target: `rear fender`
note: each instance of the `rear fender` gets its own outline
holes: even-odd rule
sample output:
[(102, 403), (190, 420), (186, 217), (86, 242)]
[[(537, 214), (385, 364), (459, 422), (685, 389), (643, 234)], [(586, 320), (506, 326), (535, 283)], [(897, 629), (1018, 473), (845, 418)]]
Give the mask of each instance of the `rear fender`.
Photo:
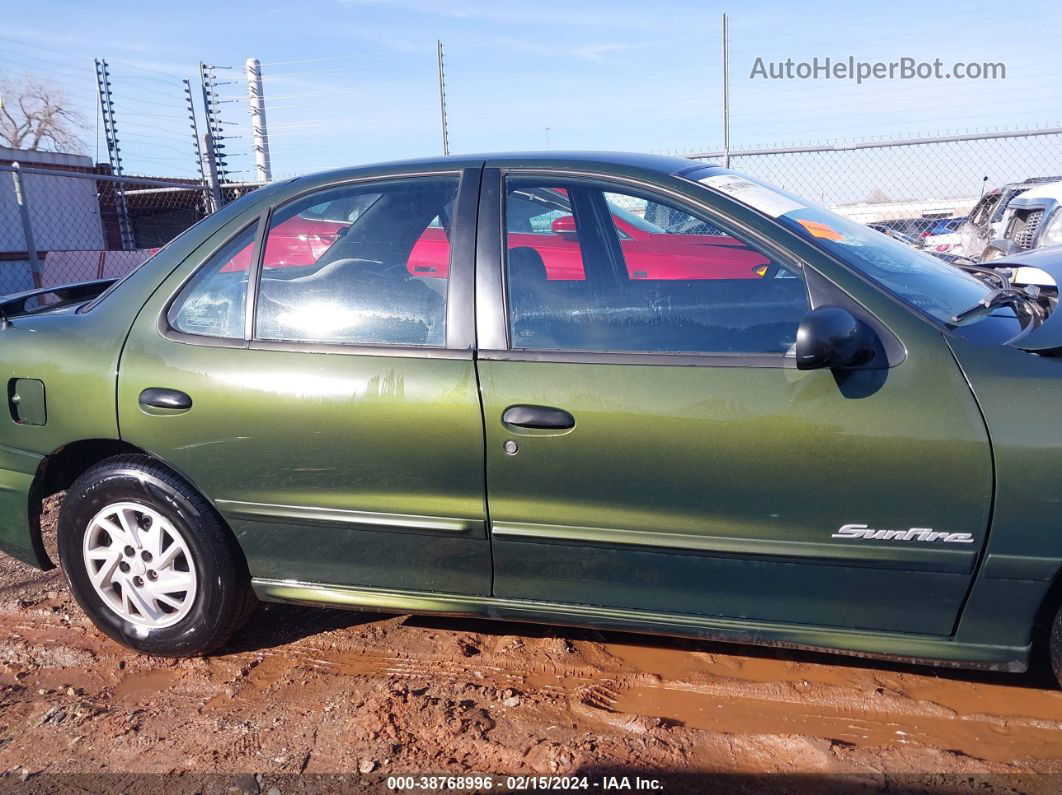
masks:
[(0, 549), (21, 561), (40, 569), (46, 570), (54, 567), (43, 547), (39, 526), (41, 500), (32, 498), (37, 474), (44, 457), (0, 445)]

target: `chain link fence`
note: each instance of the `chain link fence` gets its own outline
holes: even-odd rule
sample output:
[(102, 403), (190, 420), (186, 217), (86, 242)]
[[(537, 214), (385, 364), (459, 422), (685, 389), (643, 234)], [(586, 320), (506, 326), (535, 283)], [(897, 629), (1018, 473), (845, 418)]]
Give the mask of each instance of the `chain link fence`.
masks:
[(708, 159), (774, 184), (865, 224), (889, 224), (910, 235), (924, 235), (933, 230), (939, 219), (965, 217), (983, 195), (1007, 185), (1034, 179), (1062, 179), (1062, 127), (1016, 131), (975, 133), (901, 140), (867, 141), (814, 146), (704, 152), (686, 155), (695, 159)]
[[(816, 146), (692, 153), (688, 157), (724, 164), (809, 198), (862, 223), (887, 227), (914, 239), (936, 232), (938, 220), (965, 217), (982, 197), (1000, 196), (1000, 211), (1019, 189), (996, 190), (1032, 179), (1043, 181), (1062, 177), (1062, 127), (1020, 131)], [(258, 186), (254, 184), (224, 184), (214, 192), (203, 181), (111, 176), (107, 168), (82, 157), (82, 165), (40, 162), (22, 167), (0, 159), (0, 295), (94, 279), (120, 277), (216, 207)]]
[[(0, 295), (97, 279), (118, 278), (136, 267), (171, 239), (208, 214), (216, 203), (207, 187), (200, 182), (163, 180), (138, 177), (118, 178), (99, 172), (97, 167), (75, 170), (29, 167), (0, 164)], [(220, 198), (224, 202), (242, 191), (230, 187)]]

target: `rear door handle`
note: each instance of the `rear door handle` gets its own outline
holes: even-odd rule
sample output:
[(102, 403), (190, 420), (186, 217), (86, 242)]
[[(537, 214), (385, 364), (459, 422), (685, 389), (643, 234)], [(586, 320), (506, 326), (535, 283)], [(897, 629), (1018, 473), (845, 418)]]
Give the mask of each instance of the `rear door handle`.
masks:
[(569, 429), (575, 427), (575, 420), (572, 414), (562, 409), (558, 408), (528, 405), (515, 405), (507, 408), (502, 415), (502, 421), (507, 424), (519, 427), (535, 429)]
[(145, 408), (180, 410), (189, 410), (192, 406), (192, 400), (189, 395), (179, 390), (155, 387), (145, 389), (140, 393), (139, 400), (140, 405)]

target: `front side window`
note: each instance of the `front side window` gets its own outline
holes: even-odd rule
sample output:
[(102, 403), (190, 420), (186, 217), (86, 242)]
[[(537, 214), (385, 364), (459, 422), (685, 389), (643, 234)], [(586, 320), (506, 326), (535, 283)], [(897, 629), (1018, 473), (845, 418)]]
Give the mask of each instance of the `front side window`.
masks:
[(171, 327), (180, 332), (200, 336), (243, 339), (245, 334), (246, 295), (248, 276), (248, 265), (251, 259), (257, 223), (244, 229), (212, 255), (186, 285), (169, 309), (168, 320)]
[(1010, 202), (1014, 198), (1027, 190), (1027, 188), (1011, 188), (1003, 191), (999, 200), (994, 207), (994, 210), (991, 217), (991, 223), (997, 223), (1003, 219)]
[(440, 346), (444, 344), (451, 227), (458, 177), (423, 177), (333, 188), (298, 200), (274, 212), (266, 240), (258, 294), (255, 337), (263, 340)]
[[(529, 177), (509, 177), (506, 189), (506, 277), (511, 343), (515, 349), (655, 353), (723, 353), (786, 354), (794, 343), (798, 324), (808, 309), (807, 290), (800, 270), (720, 228), (696, 212), (656, 196), (581, 180), (567, 182)], [(534, 220), (551, 213), (550, 230), (537, 233)]]
[(965, 272), (913, 247), (753, 178), (716, 168), (710, 167), (689, 176), (707, 186), (776, 219), (787, 228), (816, 246), (836, 257), (912, 306), (941, 322), (950, 322), (953, 316), (977, 304), (990, 290), (984, 283)]

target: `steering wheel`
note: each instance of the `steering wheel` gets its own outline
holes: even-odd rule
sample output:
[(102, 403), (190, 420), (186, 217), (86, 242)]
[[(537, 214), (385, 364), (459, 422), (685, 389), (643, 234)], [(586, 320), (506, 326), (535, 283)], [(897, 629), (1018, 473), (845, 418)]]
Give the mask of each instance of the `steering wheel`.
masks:
[(718, 231), (708, 223), (692, 217), (687, 217), (686, 219), (675, 224), (668, 226), (666, 231), (671, 234), (709, 234), (711, 230)]

